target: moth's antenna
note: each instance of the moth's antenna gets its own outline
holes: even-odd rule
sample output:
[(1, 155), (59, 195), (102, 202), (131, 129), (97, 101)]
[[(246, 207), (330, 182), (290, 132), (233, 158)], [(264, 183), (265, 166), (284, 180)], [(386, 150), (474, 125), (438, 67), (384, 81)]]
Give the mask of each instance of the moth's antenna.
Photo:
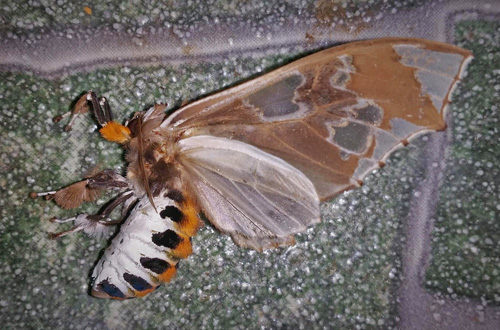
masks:
[(107, 100), (105, 97), (101, 97), (100, 103), (101, 109), (102, 113), (103, 112), (106, 122), (110, 122), (113, 121), (113, 116), (111, 110), (111, 109)]
[(98, 100), (97, 96), (94, 91), (89, 91), (86, 95), (86, 100), (90, 102), (92, 105), (91, 107), (95, 117), (97, 120), (100, 126), (104, 127), (108, 122), (107, 117), (111, 117), (110, 113), (109, 105), (108, 108), (107, 106), (109, 115), (107, 115), (101, 106), (100, 102)]

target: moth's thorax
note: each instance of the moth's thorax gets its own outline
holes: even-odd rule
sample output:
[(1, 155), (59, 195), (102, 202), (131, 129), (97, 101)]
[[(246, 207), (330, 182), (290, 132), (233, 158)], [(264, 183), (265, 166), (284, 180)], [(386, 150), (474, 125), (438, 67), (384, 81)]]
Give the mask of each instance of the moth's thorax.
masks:
[[(145, 191), (145, 180), (147, 180), (153, 197), (159, 196), (162, 191), (166, 189), (183, 189), (180, 177), (179, 165), (177, 161), (178, 149), (176, 145), (177, 135), (165, 130), (156, 129), (143, 135), (135, 137), (130, 141), (127, 157), (129, 164), (127, 176), (133, 185), (137, 195), (142, 195)], [(141, 166), (144, 172), (142, 174)], [(142, 138), (142, 142), (138, 140)]]

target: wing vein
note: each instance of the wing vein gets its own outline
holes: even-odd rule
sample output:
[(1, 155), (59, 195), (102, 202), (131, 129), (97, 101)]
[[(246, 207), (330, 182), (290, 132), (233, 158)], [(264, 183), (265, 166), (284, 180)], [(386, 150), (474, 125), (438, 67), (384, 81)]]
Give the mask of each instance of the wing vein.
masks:
[[(251, 199), (247, 199), (247, 203), (248, 201), (252, 207), (257, 211), (263, 219), (267, 218), (267, 216), (262, 212), (260, 208), (258, 208), (254, 201)], [(243, 196), (247, 197), (245, 193), (232, 181), (230, 181), (230, 182), (236, 190), (238, 190), (242, 195)], [(251, 219), (250, 216), (247, 215), (248, 219)], [(255, 188), (253, 189), (257, 192), (258, 192)], [(253, 221), (251, 222), (254, 224), (255, 224)], [(268, 228), (265, 229), (269, 230)], [(246, 215), (246, 212), (245, 213)]]
[[(279, 185), (274, 185), (270, 186), (267, 185), (262, 187), (270, 191), (286, 197), (287, 195), (278, 189)], [(231, 176), (231, 177), (225, 175), (222, 177), (224, 177), (231, 181), (232, 182), (236, 182), (249, 185), (242, 179), (235, 177)], [(208, 164), (198, 163), (197, 164), (198, 166), (203, 168), (214, 173), (216, 173), (216, 172), (211, 169)], [(289, 187), (289, 183), (288, 182), (283, 180), (281, 176), (279, 177), (275, 177), (274, 179), (278, 178), (280, 180), (279, 183), (283, 184), (281, 185), (288, 188)], [(201, 176), (200, 172), (198, 172)], [(295, 170), (299, 171), (298, 169)], [(260, 165), (260, 160), (259, 163)]]
[[(209, 186), (215, 191), (229, 204), (240, 214), (244, 217), (249, 220), (249, 222), (253, 224), (257, 228), (264, 232), (264, 231), (268, 231), (259, 226), (250, 218), (244, 213), (233, 203), (225, 197), (223, 193), (213, 185), (209, 182), (205, 180), (203, 180), (205, 184)], [(193, 166), (189, 168), (193, 171), (194, 171), (198, 173), (198, 177), (203, 177), (203, 175)]]
[[(276, 206), (272, 201), (261, 193), (256, 187), (252, 187), (258, 195), (262, 197), (265, 200), (269, 202), (268, 204), (272, 206), (272, 208), (280, 213), (286, 217), (293, 220), (300, 225), (302, 225), (297, 219), (293, 218), (289, 215), (285, 213), (278, 208)], [(256, 202), (255, 202), (250, 199), (248, 200), (253, 207), (254, 205), (254, 209), (258, 210), (259, 214), (261, 214), (262, 218), (267, 218), (270, 216), (266, 216), (256, 204)], [(238, 187), (233, 183), (235, 182), (231, 182), (235, 188), (243, 194), (245, 193)], [(279, 194), (280, 192), (276, 190), (272, 190)], [(282, 194), (280, 195), (284, 196), (286, 195)]]
[(312, 163), (317, 164), (318, 166), (323, 168), (330, 172), (332, 172), (340, 175), (346, 177), (351, 178), (344, 174), (344, 173), (336, 171), (332, 168), (325, 165), (315, 160), (310, 158), (309, 156), (298, 150), (293, 148), (292, 146), (285, 141), (279, 137), (273, 132), (271, 134), (278, 140), (284, 144), (287, 148), (301, 155), (305, 158)]
[[(265, 200), (271, 203), (269, 204), (272, 205), (273, 205), (273, 209), (274, 209), (286, 217), (290, 219), (295, 221), (297, 223), (302, 226), (302, 223), (296, 218), (295, 217), (293, 213), (291, 214), (287, 214), (273, 204), (269, 198), (264, 195), (257, 189), (255, 189), (256, 193), (260, 196)], [(297, 202), (300, 204), (305, 208), (309, 208), (307, 206), (300, 201), (295, 199), (293, 200)], [(281, 194), (281, 196), (286, 196), (285, 194)]]

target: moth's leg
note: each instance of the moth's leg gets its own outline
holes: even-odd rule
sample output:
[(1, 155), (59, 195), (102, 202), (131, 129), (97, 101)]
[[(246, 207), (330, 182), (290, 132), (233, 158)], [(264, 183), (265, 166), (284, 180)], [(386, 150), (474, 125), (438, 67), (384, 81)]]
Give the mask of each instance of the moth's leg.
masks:
[(80, 97), (80, 98), (75, 105), (73, 111), (54, 118), (54, 122), (58, 122), (64, 118), (71, 115), (70, 121), (64, 128), (65, 131), (70, 131), (73, 123), (78, 115), (88, 112), (90, 108), (96, 119), (101, 127), (99, 131), (104, 139), (121, 144), (129, 142), (132, 136), (129, 127), (123, 125), (113, 120), (113, 116), (108, 102), (105, 97), (98, 98), (96, 94), (92, 91), (90, 91)]
[[(78, 231), (83, 230), (83, 227), (80, 227), (76, 226), (71, 229), (66, 231), (55, 233), (49, 233), (49, 237), (52, 239), (54, 239), (71, 234)], [(76, 218), (71, 218), (74, 219)]]
[(87, 98), (90, 93), (91, 92), (88, 92), (83, 95), (80, 98), (76, 103), (72, 111), (69, 111), (63, 114), (64, 115), (59, 115), (53, 118), (53, 123), (57, 123), (64, 119), (65, 118), (70, 116), (70, 120), (69, 120), (68, 124), (65, 125), (64, 129), (66, 132), (71, 131), (73, 125), (76, 119), (79, 115), (87, 113), (89, 110), (88, 102)]
[(81, 214), (75, 217), (66, 219), (52, 218), (51, 221), (58, 223), (73, 222), (77, 225), (68, 231), (52, 234), (52, 238), (60, 237), (81, 230), (90, 235), (99, 235), (109, 231), (107, 227), (111, 227), (122, 221), (105, 221), (109, 215), (117, 206), (122, 205), (127, 209), (135, 199), (133, 191), (131, 190), (127, 179), (110, 169), (106, 169), (92, 176), (63, 188), (55, 191), (36, 193), (30, 193), (31, 198), (42, 197), (49, 199), (53, 199), (59, 205), (64, 208), (71, 208), (78, 207), (82, 202), (91, 201), (96, 199), (100, 191), (105, 190), (117, 190), (124, 191), (108, 204), (99, 214), (95, 215)]
[[(101, 218), (100, 222), (104, 221), (106, 225), (115, 225), (121, 223), (124, 218), (128, 212), (130, 207), (137, 199), (134, 195), (133, 190), (127, 190), (118, 196), (112, 201), (97, 215)], [(107, 219), (114, 209), (121, 205), (122, 207), (122, 211), (121, 216), (119, 220), (115, 220), (105, 221), (106, 217)]]
[(106, 169), (96, 174), (58, 190), (45, 192), (31, 192), (30, 197), (34, 198), (41, 197), (45, 197), (47, 200), (54, 199), (59, 206), (69, 209), (78, 207), (84, 202), (91, 202), (95, 200), (102, 190), (116, 189), (121, 190), (129, 188), (129, 184), (127, 179), (110, 169)]
[[(103, 97), (99, 100), (97, 96), (93, 91), (89, 91), (80, 97), (76, 103), (72, 111), (69, 111), (62, 115), (59, 115), (53, 118), (53, 120), (56, 124), (65, 118), (70, 117), (69, 123), (65, 125), (64, 130), (68, 132), (69, 130), (70, 132), (75, 121), (78, 116), (87, 113), (92, 108), (94, 114), (98, 122), (101, 126), (105, 126), (109, 122), (113, 121), (112, 113), (107, 99)], [(89, 108), (89, 102), (92, 105)]]
[(53, 218), (51, 220), (52, 222), (59, 223), (74, 222), (75, 226), (69, 230), (51, 234), (51, 238), (55, 239), (75, 232), (82, 231), (90, 236), (98, 236), (109, 233), (113, 227), (122, 222), (124, 215), (123, 208), (122, 211), (122, 217), (118, 220), (108, 220), (109, 216), (116, 207), (122, 205), (122, 207), (127, 209), (133, 202), (137, 200), (132, 190), (127, 190), (119, 195), (106, 206), (99, 214), (91, 215), (85, 213), (74, 217), (65, 219)]
[(92, 176), (87, 179), (87, 185), (92, 188), (97, 189), (119, 189), (128, 188), (129, 184), (128, 179), (117, 173), (113, 170), (109, 169), (104, 169), (104, 170)]

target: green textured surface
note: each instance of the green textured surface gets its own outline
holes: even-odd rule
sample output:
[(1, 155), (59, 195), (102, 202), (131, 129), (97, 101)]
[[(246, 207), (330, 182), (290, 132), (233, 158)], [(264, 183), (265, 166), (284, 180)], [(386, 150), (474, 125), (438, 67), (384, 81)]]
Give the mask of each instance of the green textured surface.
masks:
[(446, 160), (447, 166), (438, 206), (437, 219), (433, 234), (433, 258), (427, 273), (426, 282), (428, 287), (456, 297), (463, 296), (481, 298), (500, 305), (500, 164), (499, 160), (500, 150), (500, 24), (496, 22), (463, 22), (457, 26), (457, 40), (459, 45), (472, 51), (476, 56), (469, 68), (467, 77), (454, 98), (452, 131), (453, 141)]
[[(426, 0), (407, 0), (402, 3), (380, 2), (365, 0), (343, 1), (332, 0), (310, 1), (268, 1), (226, 0), (191, 1), (171, 0), (167, 4), (162, 0), (148, 1), (141, 1), (137, 0), (125, 2), (109, 1), (87, 3), (79, 1), (58, 1), (57, 5), (51, 1), (34, 1), (7, 2), (3, 4), (0, 19), (0, 29), (21, 35), (31, 31), (57, 29), (62, 26), (94, 26), (98, 27), (109, 26), (118, 31), (141, 29), (153, 25), (163, 25), (167, 27), (178, 25), (180, 34), (205, 21), (217, 21), (223, 19), (228, 19), (236, 23), (244, 19), (251, 19), (257, 22), (268, 19), (273, 13), (281, 12), (291, 16), (298, 16), (304, 19), (317, 15), (321, 24), (339, 20), (337, 16), (345, 21), (340, 24), (357, 22), (361, 16), (371, 16), (362, 13), (381, 10), (404, 9), (421, 6), (432, 1)], [(84, 10), (87, 5), (91, 10), (92, 14), (88, 15)]]
[[(54, 241), (46, 233), (70, 228), (49, 223), (48, 218), (72, 216), (77, 212), (94, 212), (106, 202), (105, 195), (94, 205), (86, 205), (75, 211), (65, 211), (46, 201), (28, 199), (29, 192), (54, 189), (75, 181), (95, 167), (124, 170), (123, 153), (119, 146), (100, 140), (95, 121), (89, 116), (80, 117), (71, 133), (62, 132), (62, 124), (52, 124), (52, 117), (68, 110), (82, 92), (92, 89), (108, 97), (116, 118), (123, 120), (157, 102), (166, 102), (176, 108), (185, 100), (192, 100), (240, 81), (298, 56), (302, 51), (278, 47), (261, 56), (243, 54), (175, 66), (135, 67), (125, 65), (49, 80), (28, 73), (0, 72), (0, 130), (2, 138), (0, 149), (0, 278), (0, 318), (4, 329), (36, 328), (79, 329), (128, 328), (199, 328), (214, 329), (237, 328), (389, 328), (398, 326), (400, 309), (398, 291), (404, 284), (402, 273), (402, 255), (406, 245), (407, 218), (416, 187), (427, 174), (425, 158), (427, 136), (421, 137), (407, 148), (398, 151), (389, 158), (387, 166), (366, 178), (365, 185), (322, 205), (322, 223), (299, 235), (295, 247), (260, 254), (236, 247), (231, 240), (206, 225), (193, 240), (194, 254), (181, 263), (177, 278), (146, 298), (120, 302), (95, 299), (88, 295), (89, 273), (107, 242), (76, 234)], [(455, 95), (451, 113), (454, 144), (448, 149), (445, 172), (432, 239), (433, 247), (432, 263), (426, 275), (427, 288), (441, 296), (487, 300), (489, 304), (498, 305), (499, 287), (499, 165), (498, 96), (500, 91), (499, 24), (478, 20), (459, 24), (456, 34), (458, 44), (473, 51), (476, 57), (467, 76)], [(12, 2), (3, 6), (0, 17), (0, 32), (12, 36), (58, 31), (65, 25), (75, 27), (68, 35), (78, 35), (76, 27), (101, 26), (106, 21), (113, 30), (138, 32), (143, 26), (171, 24), (173, 32), (180, 37), (203, 20), (204, 5), (175, 3), (159, 13), (146, 6), (95, 5), (91, 17), (84, 13), (80, 3), (52, 7), (18, 5)], [(276, 12), (285, 11), (284, 17), (299, 17), (301, 22), (317, 15), (315, 3), (288, 3), (284, 6), (271, 2), (253, 2), (238, 10), (238, 2), (219, 1), (212, 5), (207, 16), (212, 23), (221, 16), (230, 18), (224, 24), (239, 26), (238, 17), (263, 21), (262, 27), (274, 26), (266, 20)], [(356, 1), (326, 19), (340, 24), (338, 20), (373, 22), (379, 13), (370, 11), (368, 1)], [(385, 18), (409, 8), (417, 8), (428, 1), (407, 1), (392, 5), (392, 1), (383, 5)], [(338, 4), (334, 1), (321, 1), (322, 5), (331, 9)]]

